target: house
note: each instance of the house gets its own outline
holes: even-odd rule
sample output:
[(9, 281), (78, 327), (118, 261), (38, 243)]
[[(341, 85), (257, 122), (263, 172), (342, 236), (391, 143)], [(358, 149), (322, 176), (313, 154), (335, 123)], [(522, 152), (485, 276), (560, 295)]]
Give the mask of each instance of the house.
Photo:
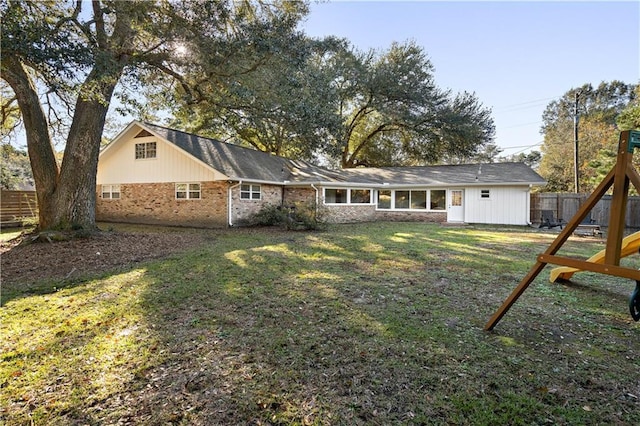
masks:
[(502, 163), (386, 168), (366, 168), (331, 170), (316, 166), (304, 161), (292, 160), (247, 148), (147, 123), (133, 121), (101, 152), (98, 165), (96, 219), (102, 221), (159, 224), (205, 227), (221, 227), (241, 225), (267, 204), (288, 206), (300, 203), (314, 203), (322, 208), (328, 222), (341, 223), (367, 221), (411, 221), (527, 225), (529, 221), (530, 187), (546, 183), (537, 173), (523, 163)]

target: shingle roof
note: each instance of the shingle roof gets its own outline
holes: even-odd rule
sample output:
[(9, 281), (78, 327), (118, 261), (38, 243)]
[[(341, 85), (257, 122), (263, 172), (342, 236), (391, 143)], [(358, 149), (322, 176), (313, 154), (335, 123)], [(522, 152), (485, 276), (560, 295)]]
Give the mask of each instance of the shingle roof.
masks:
[(252, 149), (238, 146), (172, 129), (167, 128), (148, 123), (143, 123), (144, 126), (159, 136), (174, 144), (183, 150), (230, 178), (239, 178), (243, 179), (273, 182), (281, 182), (287, 179), (289, 160)]
[(232, 179), (289, 184), (357, 185), (380, 186), (384, 185), (397, 186), (426, 186), (481, 185), (485, 184), (500, 185), (518, 184), (544, 185), (545, 180), (524, 163), (494, 163), (413, 167), (365, 168), (334, 170), (325, 169), (304, 161), (292, 160), (255, 150), (148, 123), (140, 123), (144, 127)]
[(358, 181), (394, 185), (422, 185), (426, 186), (459, 185), (477, 185), (490, 184), (495, 185), (524, 184), (541, 185), (545, 184), (545, 180), (528, 166), (523, 163), (507, 162), (503, 163), (493, 163), (431, 166), (415, 167), (345, 169), (342, 174), (352, 176), (348, 180), (356, 182)]

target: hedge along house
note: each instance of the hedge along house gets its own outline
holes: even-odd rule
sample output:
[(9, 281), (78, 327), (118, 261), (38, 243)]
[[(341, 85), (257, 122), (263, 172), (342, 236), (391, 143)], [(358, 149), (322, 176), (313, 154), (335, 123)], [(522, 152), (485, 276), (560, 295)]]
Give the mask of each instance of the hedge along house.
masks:
[(314, 204), (321, 208), (327, 221), (337, 223), (372, 221), (416, 221), (528, 225), (530, 187), (546, 183), (539, 175), (523, 163), (505, 163), (387, 168), (368, 168), (332, 170), (250, 149), (151, 124), (134, 121), (101, 151), (98, 165), (96, 219), (102, 221), (205, 227), (221, 227), (243, 225), (266, 205), (289, 206), (301, 203)]

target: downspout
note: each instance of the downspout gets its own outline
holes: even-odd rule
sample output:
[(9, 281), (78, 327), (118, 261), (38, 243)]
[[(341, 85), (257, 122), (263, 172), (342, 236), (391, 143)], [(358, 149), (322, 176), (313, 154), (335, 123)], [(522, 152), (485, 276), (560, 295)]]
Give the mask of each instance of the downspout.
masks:
[(235, 185), (233, 185), (228, 188), (228, 224), (231, 228), (233, 226), (232, 213), (232, 190), (242, 185), (242, 180), (241, 180)]
[(530, 184), (528, 189), (526, 191), (527, 196), (526, 199), (526, 213), (527, 211), (526, 218), (526, 222), (529, 227), (533, 227), (533, 225), (531, 221), (531, 191), (532, 185)]
[(313, 184), (309, 185), (314, 189), (316, 193), (315, 198), (315, 209), (316, 219), (319, 208), (319, 189)]

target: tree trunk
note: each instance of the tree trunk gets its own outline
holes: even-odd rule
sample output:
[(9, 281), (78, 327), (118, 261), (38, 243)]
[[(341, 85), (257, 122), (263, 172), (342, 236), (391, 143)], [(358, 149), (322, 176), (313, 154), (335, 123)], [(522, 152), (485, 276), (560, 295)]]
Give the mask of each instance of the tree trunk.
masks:
[(58, 215), (55, 221), (55, 226), (65, 228), (78, 228), (88, 230), (96, 229), (95, 219), (97, 166), (102, 134), (109, 105), (115, 86), (120, 76), (120, 70), (115, 71), (116, 75), (99, 75), (94, 69), (84, 82), (83, 87), (98, 87), (98, 93), (92, 93), (85, 97), (81, 92), (76, 104), (74, 116), (67, 140), (59, 180), (59, 185), (55, 199), (55, 210)]
[(9, 83), (17, 97), (24, 121), (29, 155), (35, 183), (39, 214), (39, 230), (59, 229), (64, 230), (74, 229), (95, 230), (96, 180), (98, 158), (102, 134), (108, 107), (122, 68), (112, 69), (109, 75), (101, 74), (94, 69), (85, 80), (82, 88), (93, 87), (92, 93), (81, 93), (76, 104), (74, 117), (68, 136), (62, 166), (58, 168), (45, 114), (40, 104), (35, 85), (18, 59), (2, 58), (3, 78)]
[(50, 136), (46, 117), (41, 105), (35, 85), (26, 70), (18, 59), (4, 56), (2, 60), (3, 79), (9, 83), (16, 96), (23, 119), (26, 132), (27, 144), (30, 162), (35, 183), (41, 229), (47, 229), (51, 227), (51, 217), (55, 215), (55, 204), (54, 200), (58, 181), (59, 170)]

